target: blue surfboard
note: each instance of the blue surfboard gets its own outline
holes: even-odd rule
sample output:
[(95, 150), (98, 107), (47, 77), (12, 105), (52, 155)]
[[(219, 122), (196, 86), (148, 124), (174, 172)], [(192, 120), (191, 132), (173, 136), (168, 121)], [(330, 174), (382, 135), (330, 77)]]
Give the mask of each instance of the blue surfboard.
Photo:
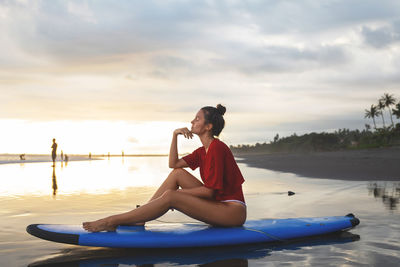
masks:
[(283, 241), (320, 235), (349, 230), (359, 224), (360, 221), (352, 213), (345, 216), (303, 218), (275, 219), (268, 219), (248, 221), (241, 227), (217, 227), (199, 223), (148, 224), (145, 226), (119, 226), (114, 232), (103, 232), (91, 233), (84, 230), (81, 225), (45, 224), (32, 224), (27, 227), (27, 232), (36, 237), (47, 240), (57, 242), (85, 246), (105, 247), (128, 248), (164, 248), (197, 247), (220, 246)]
[(118, 249), (100, 248), (86, 249), (83, 247), (72, 247), (61, 253), (52, 253), (29, 264), (30, 267), (49, 267), (72, 266), (92, 267), (111, 266), (140, 266), (144, 265), (149, 266), (155, 265), (160, 266), (190, 265), (199, 266), (248, 266), (248, 260), (264, 258), (271, 255), (272, 251), (296, 251), (304, 247), (310, 247), (324, 245), (334, 246), (340, 244), (344, 244), (359, 240), (360, 236), (347, 231), (300, 239), (296, 239), (284, 242), (262, 243), (250, 244), (235, 246), (229, 246), (193, 248), (138, 248)]

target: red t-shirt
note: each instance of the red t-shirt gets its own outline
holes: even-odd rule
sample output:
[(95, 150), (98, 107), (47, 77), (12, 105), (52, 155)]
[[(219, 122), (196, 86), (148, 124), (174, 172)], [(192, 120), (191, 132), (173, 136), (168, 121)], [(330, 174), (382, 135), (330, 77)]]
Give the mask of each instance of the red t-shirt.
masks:
[(219, 201), (226, 200), (238, 200), (244, 202), (244, 198), (242, 188), (242, 184), (244, 180), (231, 151), (227, 145), (218, 139), (214, 139), (209, 146), (207, 153), (204, 147), (200, 147), (190, 154), (184, 157), (183, 158), (190, 168), (193, 170), (200, 166), (200, 175), (205, 187), (215, 190), (215, 200)]

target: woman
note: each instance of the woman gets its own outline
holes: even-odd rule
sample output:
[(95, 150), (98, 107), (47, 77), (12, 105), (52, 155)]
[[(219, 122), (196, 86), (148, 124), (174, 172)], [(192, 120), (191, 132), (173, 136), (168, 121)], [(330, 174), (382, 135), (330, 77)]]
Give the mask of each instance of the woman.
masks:
[[(228, 227), (243, 225), (246, 219), (246, 209), (242, 189), (243, 177), (229, 148), (217, 138), (224, 127), (225, 123), (223, 117), (226, 110), (221, 104), (216, 107), (204, 107), (198, 111), (195, 118), (191, 121), (192, 127), (190, 131), (186, 128), (176, 129), (173, 133), (169, 157), (169, 167), (174, 169), (153, 196), (147, 204), (128, 212), (108, 217), (92, 222), (83, 222), (83, 228), (89, 231), (94, 232), (106, 230), (111, 231), (115, 230), (118, 225), (142, 225), (146, 222), (158, 218), (172, 208), (178, 210), (191, 217), (212, 225)], [(203, 145), (192, 153), (182, 158), (178, 159), (177, 142), (178, 135), (182, 135), (186, 138), (192, 138), (194, 134), (198, 135)], [(200, 166), (200, 172), (203, 183), (183, 168), (187, 167), (194, 169)]]

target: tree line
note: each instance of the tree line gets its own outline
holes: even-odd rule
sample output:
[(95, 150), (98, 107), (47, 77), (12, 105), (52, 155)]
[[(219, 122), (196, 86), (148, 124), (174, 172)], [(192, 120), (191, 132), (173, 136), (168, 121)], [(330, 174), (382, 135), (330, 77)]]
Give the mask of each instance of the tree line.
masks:
[[(254, 145), (247, 145), (229, 146), (234, 154), (257, 153), (267, 153), (282, 152), (286, 153), (295, 152), (305, 152), (328, 151), (351, 149), (357, 149), (370, 148), (400, 145), (400, 123), (395, 123), (393, 117), (400, 120), (400, 100), (397, 104), (395, 98), (392, 94), (385, 93), (378, 101), (376, 105), (371, 105), (370, 109), (365, 109), (365, 118), (372, 118), (374, 126), (372, 130), (370, 124), (365, 124), (365, 129), (359, 130), (339, 129), (332, 133), (323, 132), (318, 134), (314, 132), (298, 136), (296, 133), (290, 136), (280, 138), (278, 133), (271, 142), (257, 143)], [(387, 128), (384, 117), (385, 108), (389, 112), (391, 123)], [(378, 117), (382, 118), (382, 127), (378, 128), (374, 119)]]
[[(392, 94), (384, 93), (384, 95), (379, 99), (377, 104), (376, 105), (372, 104), (370, 108), (365, 110), (365, 118), (372, 118), (374, 126), (374, 129), (377, 129), (376, 124), (375, 118), (381, 116), (383, 128), (386, 128), (384, 117), (384, 111), (386, 108), (388, 109), (391, 121), (391, 126), (388, 126), (394, 128), (395, 126), (393, 120), (393, 115), (395, 115), (399, 120), (400, 116), (400, 100), (396, 105), (396, 99)], [(395, 106), (395, 108), (392, 107)]]

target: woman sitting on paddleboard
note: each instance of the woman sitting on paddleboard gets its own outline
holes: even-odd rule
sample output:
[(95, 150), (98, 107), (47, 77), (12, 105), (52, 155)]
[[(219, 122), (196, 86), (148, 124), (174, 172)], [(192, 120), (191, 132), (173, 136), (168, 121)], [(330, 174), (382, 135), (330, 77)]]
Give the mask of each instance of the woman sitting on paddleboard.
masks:
[[(115, 230), (118, 225), (139, 225), (162, 216), (171, 208), (178, 210), (191, 217), (212, 225), (229, 227), (243, 225), (246, 219), (246, 207), (242, 190), (243, 177), (228, 146), (217, 138), (224, 127), (225, 122), (223, 116), (227, 108), (219, 104), (216, 108), (208, 106), (201, 108), (191, 122), (192, 126), (191, 130), (184, 128), (176, 129), (173, 133), (169, 157), (169, 167), (174, 169), (152, 197), (148, 203), (128, 212), (108, 217), (92, 222), (83, 222), (83, 228), (92, 232), (107, 230)], [(194, 134), (198, 135), (203, 145), (192, 153), (180, 159), (178, 157), (177, 143), (178, 135), (182, 135), (186, 138), (192, 138)], [(200, 166), (201, 182), (187, 171), (182, 168), (189, 167), (193, 170)]]

